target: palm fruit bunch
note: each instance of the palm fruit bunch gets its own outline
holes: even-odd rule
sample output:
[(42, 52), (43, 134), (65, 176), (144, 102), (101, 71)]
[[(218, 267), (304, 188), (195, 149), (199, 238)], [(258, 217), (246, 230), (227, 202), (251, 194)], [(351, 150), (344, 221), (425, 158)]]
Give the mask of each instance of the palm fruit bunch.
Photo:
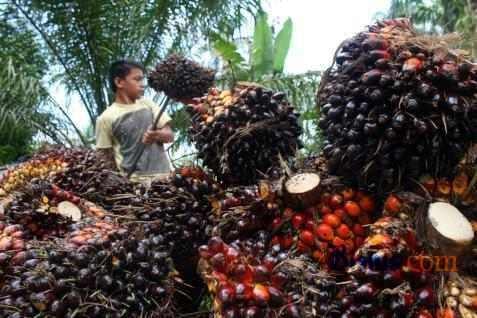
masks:
[(16, 192), (11, 201), (5, 210), (5, 216), (14, 223), (24, 225), (25, 233), (30, 237), (34, 236), (38, 238), (46, 238), (50, 236), (65, 235), (67, 225), (71, 223), (71, 219), (58, 211), (58, 204), (62, 201), (68, 201), (74, 204), (78, 204), (81, 199), (70, 192), (64, 191), (53, 185), (46, 180), (38, 179), (33, 179), (29, 184), (25, 186), (23, 192)]
[(227, 242), (241, 238), (246, 238), (260, 230), (269, 228), (273, 220), (279, 213), (278, 199), (276, 193), (273, 193), (272, 185), (266, 181), (262, 181), (256, 186), (244, 186), (229, 188), (210, 199), (213, 209), (213, 220), (214, 226), (212, 232), (213, 235), (221, 237)]
[(95, 151), (86, 149), (72, 149), (65, 155), (65, 159), (72, 162), (64, 170), (55, 174), (52, 178), (53, 183), (66, 190), (74, 193), (105, 208), (114, 210), (114, 205), (127, 205), (136, 195), (136, 185), (116, 171), (111, 169), (110, 163), (99, 157)]
[(420, 267), (420, 251), (416, 241), (416, 234), (409, 223), (390, 217), (384, 217), (375, 222), (371, 227), (370, 232), (364, 243), (357, 251), (355, 256), (357, 264), (347, 270), (352, 278), (351, 283), (344, 288), (342, 297), (337, 300), (342, 309), (343, 317), (369, 317), (373, 316), (382, 317), (433, 317), (437, 303), (436, 294), (434, 290), (434, 283), (433, 269)]
[(64, 170), (67, 164), (64, 160), (63, 153), (56, 151), (50, 151), (50, 152), (38, 154), (28, 161), (19, 165), (12, 169), (6, 171), (2, 177), (0, 174), (0, 197), (8, 194), (13, 191), (18, 190), (25, 186), (31, 180), (35, 178), (45, 179), (54, 173), (56, 173)]
[(477, 72), (474, 66), (463, 56), (448, 48), (441, 38), (424, 37), (415, 32), (409, 20), (405, 19), (381, 21), (342, 44), (337, 53), (333, 65), (327, 72), (317, 93), (321, 117), (318, 123), (325, 137), (323, 149), (331, 173), (343, 176), (367, 186), (380, 190), (390, 190), (412, 178), (416, 179), (424, 172), (434, 176), (447, 175), (461, 160), (471, 144), (477, 137), (477, 105), (476, 101), (477, 85)]
[[(292, 304), (292, 300), (282, 288), (288, 278), (285, 273), (273, 270), (279, 259), (267, 254), (269, 235), (265, 232), (259, 232), (257, 238), (253, 238), (243, 241), (235, 241), (228, 245), (224, 243), (220, 237), (212, 237), (207, 244), (200, 247), (201, 260), (199, 264), (199, 268), (213, 298), (213, 308), (216, 318), (265, 317), (277, 317), (280, 310), (289, 304), (291, 312), (298, 312), (296, 306)], [(298, 317), (300, 316), (286, 315), (283, 317)]]
[(206, 93), (209, 88), (213, 86), (215, 77), (215, 72), (211, 69), (205, 68), (195, 62), (177, 54), (171, 54), (160, 63), (156, 65), (155, 69), (150, 72), (148, 76), (148, 83), (154, 90), (163, 92), (168, 96), (175, 99), (189, 99), (201, 96)]
[(279, 166), (280, 154), (284, 161), (294, 156), (297, 149), (303, 146), (298, 138), (302, 132), (298, 122), (299, 115), (289, 103), (283, 92), (274, 92), (269, 89), (253, 84), (236, 85), (232, 90), (220, 91), (216, 89), (209, 90), (209, 94), (199, 99), (197, 104), (187, 107), (192, 116), (192, 125), (189, 129), (190, 138), (198, 150), (198, 157), (203, 160), (204, 165), (211, 169), (220, 181), (227, 185), (252, 185), (267, 174), (273, 176)]
[(72, 234), (69, 238), (52, 241), (34, 242), (28, 247), (23, 263), (15, 266), (0, 290), (1, 299), (0, 311), (1, 317), (36, 317), (40, 316), (55, 317), (133, 317), (176, 317), (171, 307), (175, 275), (165, 239), (160, 234), (144, 236), (144, 232), (124, 228), (118, 229), (111, 223), (107, 235), (104, 235), (105, 225), (104, 221), (101, 227), (86, 225), (77, 231), (97, 232), (98, 238), (79, 246), (73, 242), (79, 235)]
[(24, 238), (24, 234), (22, 226), (18, 225), (9, 224), (1, 220), (0, 225), (0, 279), (3, 279), (3, 275), (7, 273), (11, 265), (22, 259), (22, 253), (25, 249), (26, 246)]
[(455, 273), (452, 273), (440, 290), (440, 295), (442, 299), (443, 305), (438, 315), (438, 318), (468, 318), (477, 317), (477, 287), (476, 283), (472, 278), (460, 276)]
[(371, 223), (371, 219), (375, 211), (375, 200), (371, 195), (348, 187), (341, 189), (332, 187), (328, 190), (324, 191), (320, 194), (318, 203), (305, 209), (297, 210), (286, 208), (281, 216), (277, 217), (273, 222), (272, 227), (277, 234), (273, 239), (273, 243), (287, 249), (295, 246), (299, 253), (309, 255), (316, 261), (331, 270), (342, 271), (353, 262), (354, 254), (357, 248), (361, 246), (367, 233), (366, 226)]

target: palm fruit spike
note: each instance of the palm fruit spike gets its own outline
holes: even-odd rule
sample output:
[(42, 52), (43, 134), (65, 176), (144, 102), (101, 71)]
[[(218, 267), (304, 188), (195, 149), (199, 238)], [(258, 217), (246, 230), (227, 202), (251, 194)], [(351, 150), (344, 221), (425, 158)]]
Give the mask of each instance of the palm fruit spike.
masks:
[(341, 175), (351, 180), (382, 191), (392, 190), (402, 184), (425, 173), (435, 176), (446, 175), (457, 165), (477, 136), (477, 105), (475, 101), (477, 89), (477, 72), (473, 64), (435, 39), (425, 38), (415, 32), (408, 19), (381, 21), (341, 45), (332, 68), (328, 70), (317, 95), (319, 102), (321, 117), (319, 124), (325, 137), (323, 149), (331, 173)]
[(172, 98), (181, 100), (199, 97), (206, 93), (209, 88), (213, 86), (215, 75), (215, 71), (201, 66), (197, 63), (177, 54), (171, 54), (160, 63), (156, 65), (155, 69), (151, 71), (148, 77), (149, 84), (154, 90), (163, 92), (168, 96)]
[(243, 84), (235, 87), (231, 90), (220, 91), (216, 89), (211, 89), (208, 95), (201, 98), (197, 104), (188, 108), (192, 116), (192, 126), (189, 130), (189, 135), (199, 152), (198, 156), (203, 160), (205, 166), (212, 170), (219, 180), (227, 185), (252, 185), (267, 174), (274, 177), (280, 165), (280, 155), (286, 161), (295, 155), (296, 150), (302, 146), (301, 142), (298, 138), (303, 131), (298, 123), (299, 115), (288, 102), (283, 92), (275, 92), (254, 84)]

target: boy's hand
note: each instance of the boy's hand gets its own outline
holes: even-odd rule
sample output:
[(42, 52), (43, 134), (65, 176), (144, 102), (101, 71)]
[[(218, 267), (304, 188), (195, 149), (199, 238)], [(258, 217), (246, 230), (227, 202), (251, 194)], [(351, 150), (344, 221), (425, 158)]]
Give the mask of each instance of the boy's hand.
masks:
[(145, 144), (151, 144), (157, 142), (164, 143), (168, 143), (173, 141), (174, 135), (170, 127), (166, 126), (160, 129), (152, 130), (152, 126), (150, 126), (143, 136), (143, 138), (142, 142)]

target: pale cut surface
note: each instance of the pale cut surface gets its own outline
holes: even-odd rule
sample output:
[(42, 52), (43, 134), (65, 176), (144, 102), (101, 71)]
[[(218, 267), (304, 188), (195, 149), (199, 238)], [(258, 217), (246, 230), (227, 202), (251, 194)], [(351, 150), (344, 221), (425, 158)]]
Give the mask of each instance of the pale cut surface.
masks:
[(291, 194), (296, 194), (305, 193), (312, 190), (317, 187), (320, 183), (320, 178), (317, 174), (311, 173), (303, 173), (294, 176), (288, 180), (285, 184), (287, 191)]
[(466, 245), (470, 244), (474, 238), (474, 234), (471, 223), (467, 219), (457, 208), (450, 204), (442, 202), (435, 202), (430, 205), (428, 215), (430, 222), (436, 231), (442, 236), (459, 244)]
[(63, 201), (58, 204), (58, 213), (66, 217), (70, 218), (74, 221), (78, 221), (80, 220), (82, 216), (81, 214), (81, 210), (74, 204), (68, 201)]

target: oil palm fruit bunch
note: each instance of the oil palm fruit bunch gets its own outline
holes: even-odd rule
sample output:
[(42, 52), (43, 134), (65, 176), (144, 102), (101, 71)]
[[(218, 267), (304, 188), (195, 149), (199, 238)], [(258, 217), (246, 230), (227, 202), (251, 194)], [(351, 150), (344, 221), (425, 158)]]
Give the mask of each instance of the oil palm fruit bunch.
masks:
[(279, 234), (273, 238), (274, 244), (278, 244), (285, 249), (295, 247), (299, 253), (309, 255), (316, 261), (331, 270), (344, 271), (346, 267), (353, 263), (354, 254), (357, 248), (361, 246), (366, 236), (366, 226), (371, 223), (371, 219), (375, 211), (375, 201), (372, 196), (363, 192), (348, 187), (341, 190), (337, 188), (324, 191), (320, 194), (319, 202), (315, 205), (302, 210), (285, 209), (282, 215), (274, 220), (272, 228)]
[(6, 171), (2, 177), (0, 174), (0, 197), (12, 192), (12, 191), (19, 190), (27, 184), (31, 180), (35, 178), (40, 178), (45, 179), (54, 173), (56, 173), (64, 170), (67, 165), (61, 153), (55, 152), (37, 155), (30, 160), (17, 166), (14, 168)]
[(174, 243), (172, 251), (176, 263), (180, 263), (180, 259), (186, 259), (189, 265), (191, 261), (196, 262), (198, 258), (197, 251), (198, 247), (207, 241), (208, 237), (207, 232), (207, 228), (211, 223), (209, 219), (211, 209), (212, 209), (207, 197), (213, 194), (217, 188), (214, 182), (201, 170), (197, 168), (188, 167), (184, 167), (172, 173), (172, 177), (167, 180), (160, 180), (154, 181), (144, 198), (144, 206), (149, 208), (139, 209), (136, 213), (136, 217), (142, 221), (152, 221), (161, 224), (161, 233), (165, 236), (167, 240)]
[(149, 85), (155, 90), (164, 92), (168, 96), (175, 99), (189, 99), (201, 96), (206, 93), (209, 88), (213, 86), (215, 77), (215, 72), (211, 69), (205, 68), (195, 62), (177, 54), (171, 54), (161, 62), (149, 73), (148, 78)]
[(25, 186), (23, 192), (16, 192), (12, 200), (5, 210), (5, 216), (14, 223), (23, 225), (25, 233), (29, 237), (45, 238), (49, 236), (64, 235), (66, 231), (66, 227), (72, 220), (58, 211), (58, 204), (62, 201), (69, 201), (76, 205), (80, 202), (80, 198), (69, 192), (64, 191), (53, 185), (49, 181), (40, 179), (33, 179), (29, 184)]
[(474, 280), (470, 277), (460, 276), (456, 273), (452, 273), (439, 292), (443, 302), (443, 307), (439, 313), (438, 318), (473, 317), (477, 315), (477, 286)]
[[(100, 239), (78, 246), (72, 246), (70, 241), (78, 237), (74, 235), (70, 238), (46, 242), (37, 242), (29, 248), (23, 264), (14, 267), (14, 274), (10, 275), (0, 291), (2, 302), (2, 317), (33, 317), (38, 316), (69, 317), (74, 314), (79, 317), (175, 317), (170, 307), (175, 275), (164, 238), (159, 235), (144, 236), (144, 234), (124, 229), (109, 233), (108, 240)], [(96, 233), (102, 233), (104, 229), (95, 227)], [(86, 231), (87, 227), (83, 227), (80, 231)]]
[(71, 191), (79, 196), (102, 206), (107, 209), (113, 209), (114, 204), (121, 205), (127, 205), (136, 194), (135, 185), (117, 171), (111, 169), (110, 163), (99, 157), (95, 151), (86, 149), (75, 149), (70, 151), (65, 155), (65, 159), (71, 162), (64, 171), (55, 174), (51, 181), (66, 191)]
[[(219, 237), (212, 237), (207, 244), (200, 248), (201, 259), (199, 266), (202, 276), (208, 287), (209, 291), (213, 297), (213, 303), (214, 317), (220, 318), (225, 317), (278, 317), (279, 311), (287, 306), (291, 307), (283, 317), (298, 317), (298, 309), (293, 303), (292, 297), (285, 292), (284, 287), (289, 278), (285, 273), (274, 269), (280, 260), (271, 254), (267, 255), (269, 236), (266, 232), (258, 232), (257, 237), (242, 241), (235, 241), (228, 245)], [(288, 314), (289, 310), (293, 315)]]
[(462, 56), (448, 48), (440, 39), (426, 38), (416, 33), (408, 19), (397, 19), (378, 22), (367, 30), (346, 41), (340, 46), (332, 67), (328, 70), (317, 95), (319, 102), (321, 117), (319, 123), (325, 137), (323, 152), (327, 159), (330, 172), (381, 190), (390, 190), (412, 178), (416, 179), (425, 172), (434, 176), (447, 175), (462, 158), (477, 135), (477, 105), (476, 101), (477, 83), (477, 73), (475, 67)]
[(212, 232), (213, 235), (222, 237), (227, 242), (241, 238), (246, 238), (260, 230), (269, 229), (275, 216), (279, 215), (279, 206), (275, 194), (270, 193), (272, 191), (268, 182), (264, 181), (256, 186), (242, 186), (229, 188), (210, 199), (213, 209), (213, 220), (214, 226)]
[(384, 217), (372, 224), (369, 234), (364, 243), (357, 251), (355, 256), (357, 264), (347, 270), (353, 280), (344, 290), (344, 296), (337, 301), (342, 306), (345, 317), (365, 316), (378, 315), (382, 317), (433, 317), (437, 303), (436, 295), (434, 287), (435, 279), (432, 268), (423, 268), (420, 264), (420, 248), (417, 244), (415, 232), (409, 223), (396, 218)]
[(267, 174), (273, 177), (279, 167), (279, 154), (285, 161), (295, 155), (296, 150), (302, 146), (298, 138), (303, 131), (298, 123), (299, 114), (294, 111), (294, 107), (289, 104), (283, 92), (275, 92), (254, 84), (236, 85), (232, 90), (226, 90), (210, 89), (209, 94), (199, 99), (197, 105), (189, 106), (189, 110), (192, 116), (192, 125), (189, 130), (190, 138), (198, 150), (198, 155), (203, 161), (205, 166), (211, 169), (220, 181), (227, 185), (252, 185)]

